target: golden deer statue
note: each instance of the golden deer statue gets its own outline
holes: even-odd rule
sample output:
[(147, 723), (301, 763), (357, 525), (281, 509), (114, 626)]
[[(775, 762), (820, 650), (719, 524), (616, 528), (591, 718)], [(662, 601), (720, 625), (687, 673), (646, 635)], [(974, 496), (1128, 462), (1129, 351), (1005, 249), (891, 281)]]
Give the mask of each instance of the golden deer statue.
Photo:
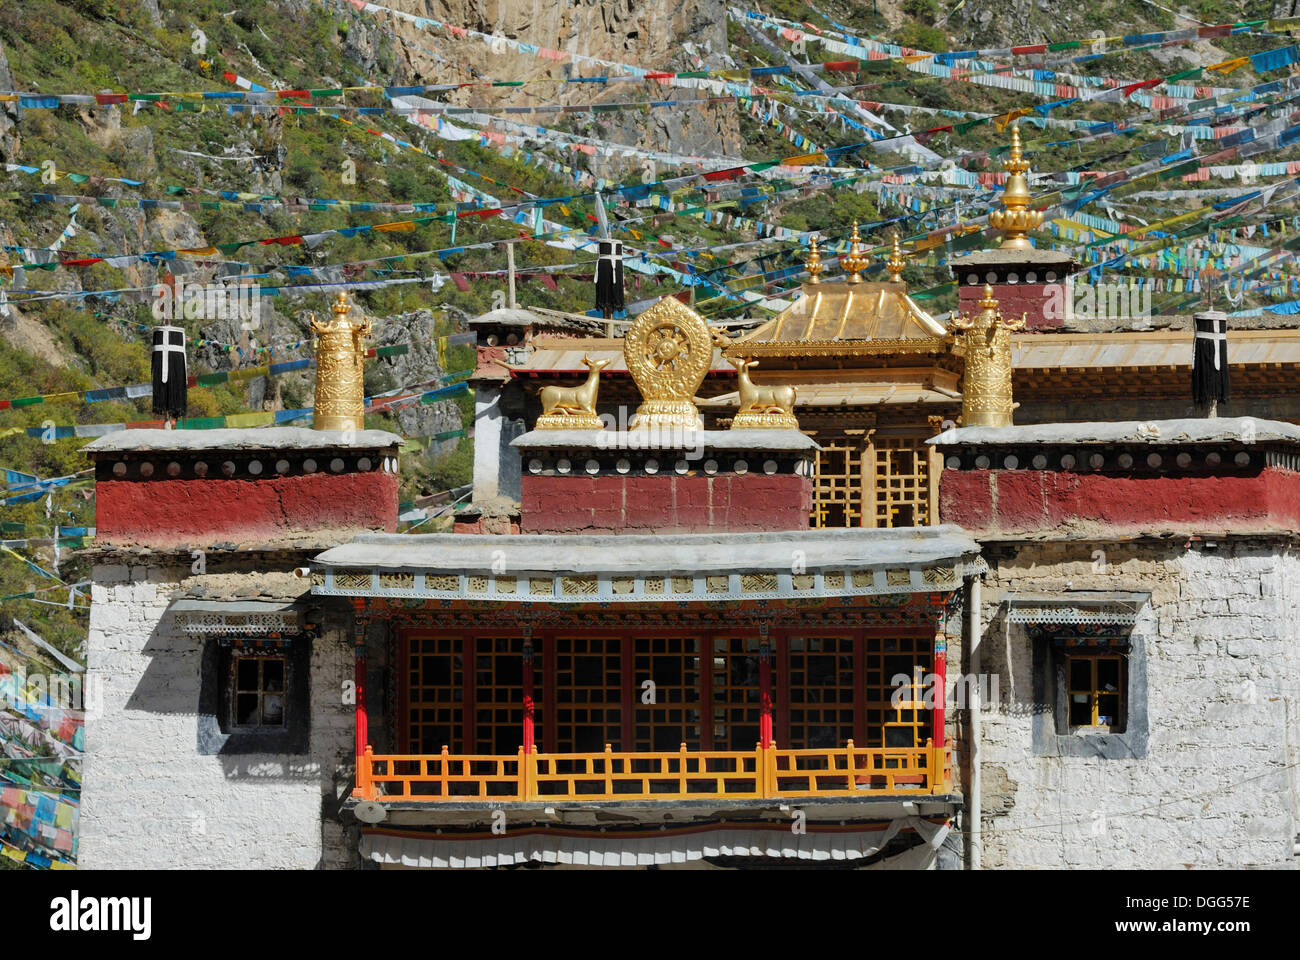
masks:
[(734, 361), (737, 371), (738, 398), (739, 408), (731, 429), (748, 429), (797, 428), (794, 410), (797, 389), (793, 386), (758, 386), (753, 383), (749, 374), (750, 369), (758, 365), (758, 361), (748, 358), (739, 358)]
[(792, 414), (797, 390), (792, 386), (762, 387), (754, 385), (749, 375), (749, 369), (758, 366), (758, 361), (747, 358), (737, 359), (739, 406), (740, 412), (746, 412), (772, 414)]
[(610, 363), (610, 359), (594, 360), (584, 353), (583, 362), (589, 369), (587, 380), (575, 387), (545, 386), (540, 395), (544, 411), (536, 424), (536, 429), (603, 429), (604, 425), (595, 412), (601, 370)]

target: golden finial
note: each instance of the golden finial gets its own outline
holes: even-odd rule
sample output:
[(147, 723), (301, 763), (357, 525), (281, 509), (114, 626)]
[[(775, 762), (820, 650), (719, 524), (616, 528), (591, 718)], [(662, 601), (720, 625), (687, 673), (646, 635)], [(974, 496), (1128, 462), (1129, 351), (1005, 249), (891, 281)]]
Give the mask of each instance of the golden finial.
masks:
[(846, 274), (848, 283), (853, 284), (861, 282), (859, 274), (869, 265), (870, 261), (865, 249), (860, 240), (858, 222), (854, 220), (849, 250), (846, 255), (840, 258), (840, 263)]
[(810, 237), (810, 250), (805, 265), (809, 276), (808, 283), (812, 284), (816, 284), (820, 283), (819, 274), (823, 271), (824, 267), (821, 262), (821, 259), (818, 248), (816, 235), (815, 234)]
[(1009, 175), (1002, 197), (1003, 209), (989, 213), (989, 223), (992, 228), (1004, 232), (1001, 249), (1031, 249), (1032, 245), (1028, 238), (1029, 231), (1038, 228), (1043, 222), (1043, 212), (1029, 209), (1031, 199), (1026, 176), (1031, 164), (1023, 158), (1018, 124), (1012, 127), (1012, 139), (1009, 156), (1003, 166)]
[(340, 291), (331, 308), (334, 320), (319, 322), (313, 313), (309, 315), (311, 330), (317, 337), (317, 365), (313, 421), (313, 428), (320, 430), (358, 430), (364, 427), (364, 401), (363, 380), (364, 348), (362, 340), (371, 331), (371, 321), (363, 316), (358, 322), (348, 320), (351, 307), (345, 293)]
[(979, 305), (981, 312), (974, 318), (964, 315), (953, 318), (950, 331), (965, 333), (965, 370), (962, 383), (962, 411), (960, 420), (961, 426), (1012, 426), (1012, 413), (1017, 405), (1012, 398), (1012, 365), (1010, 331), (1024, 328), (1026, 319), (1010, 320), (1002, 316), (991, 285), (986, 284)]
[(892, 245), (891, 254), (885, 265), (890, 277), (890, 282), (901, 282), (901, 274), (906, 265), (906, 260), (902, 252), (901, 244), (896, 230), (892, 236)]

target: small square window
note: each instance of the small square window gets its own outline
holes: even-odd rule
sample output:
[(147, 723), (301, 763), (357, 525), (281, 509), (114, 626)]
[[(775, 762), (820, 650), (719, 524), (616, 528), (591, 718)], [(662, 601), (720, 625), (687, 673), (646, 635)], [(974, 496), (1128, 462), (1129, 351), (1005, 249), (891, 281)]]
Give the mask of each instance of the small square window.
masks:
[(244, 730), (282, 731), (286, 725), (286, 710), (285, 695), (287, 670), (287, 658), (283, 656), (251, 656), (235, 655), (231, 657), (234, 714), (232, 726)]
[(272, 642), (256, 639), (211, 637), (205, 644), (201, 672), (198, 742), (201, 754), (303, 754), (308, 750), (310, 730), (311, 641), (306, 637), (295, 638), (292, 642)]
[[(1086, 593), (1074, 594), (1063, 592), (1059, 620), (1050, 618), (1055, 611), (1042, 602), (1028, 611), (1032, 618), (1011, 621), (1025, 623), (1025, 639), (1032, 645), (1034, 714), (1032, 728), (1034, 756), (1124, 759), (1145, 758), (1148, 747), (1148, 689), (1145, 623), (1149, 623), (1145, 595), (1133, 593), (1107, 595), (1104, 603)], [(1137, 622), (1100, 622), (1100, 613), (1133, 615)]]
[(1101, 647), (1083, 652), (1068, 651), (1064, 655), (1067, 680), (1067, 712), (1069, 731), (1088, 733), (1123, 733), (1125, 729), (1127, 700), (1127, 682), (1126, 677), (1127, 655), (1108, 652), (1111, 648)]

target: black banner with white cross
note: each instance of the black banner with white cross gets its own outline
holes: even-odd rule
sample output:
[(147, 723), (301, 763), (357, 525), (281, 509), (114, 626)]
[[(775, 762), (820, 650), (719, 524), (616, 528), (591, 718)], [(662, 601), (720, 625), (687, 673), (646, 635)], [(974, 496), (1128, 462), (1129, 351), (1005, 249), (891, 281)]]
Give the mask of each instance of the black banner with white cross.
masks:
[(1200, 408), (1209, 408), (1229, 400), (1229, 371), (1227, 341), (1227, 314), (1215, 311), (1208, 311), (1194, 315), (1194, 349), (1192, 379), (1193, 402)]
[(185, 330), (180, 327), (163, 325), (154, 328), (152, 354), (152, 408), (154, 413), (173, 418), (183, 416), (187, 408), (187, 386), (186, 341)]

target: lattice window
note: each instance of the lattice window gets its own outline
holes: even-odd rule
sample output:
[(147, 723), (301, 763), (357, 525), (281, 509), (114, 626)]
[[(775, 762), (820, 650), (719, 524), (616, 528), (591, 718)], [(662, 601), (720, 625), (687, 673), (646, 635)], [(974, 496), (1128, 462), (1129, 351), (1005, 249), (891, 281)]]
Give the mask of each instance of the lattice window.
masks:
[[(864, 644), (866, 732), (866, 747), (921, 747), (932, 734), (932, 711), (923, 708), (925, 678), (931, 671), (933, 660), (933, 634), (919, 636), (867, 637)], [(900, 688), (893, 679), (901, 675), (907, 678), (896, 708), (893, 704), (894, 692)]]
[(608, 743), (616, 750), (622, 749), (622, 679), (620, 638), (583, 636), (556, 639), (555, 668), (555, 741), (558, 752), (601, 752)]
[[(480, 637), (475, 639), (474, 690), (473, 711), (475, 726), (475, 752), (487, 754), (515, 754), (523, 743), (523, 638)], [(543, 711), (541, 701), (542, 685), (540, 675), (533, 679), (535, 743), (541, 744)], [(541, 645), (535, 641), (534, 648), (535, 664), (541, 663)]]
[(263, 730), (284, 728), (286, 724), (286, 696), (288, 671), (288, 657), (269, 655), (237, 655), (232, 658), (232, 669), (234, 704), (233, 727)]
[(411, 753), (437, 754), (445, 744), (451, 752), (463, 752), (463, 699), (464, 681), (462, 655), (462, 637), (413, 634), (409, 636), (407, 721)]
[(886, 438), (876, 437), (872, 449), (874, 484), (874, 527), (919, 526), (929, 524), (930, 488), (929, 455), (922, 440), (914, 438)]
[(842, 437), (819, 439), (822, 449), (818, 452), (813, 483), (813, 508), (812, 525), (817, 528), (855, 527), (862, 524), (863, 487), (862, 482), (862, 460), (865, 447), (865, 438)]
[(1096, 728), (1098, 732), (1123, 733), (1125, 726), (1127, 679), (1126, 675), (1127, 657), (1093, 651), (1078, 653), (1072, 651), (1065, 658), (1068, 704), (1067, 722), (1071, 731), (1080, 727)]
[(791, 637), (788, 642), (789, 700), (788, 726), (790, 746), (801, 748), (840, 748), (853, 736), (855, 703), (853, 642), (851, 637)]
[[(760, 718), (761, 707), (759, 637), (714, 637), (713, 642), (711, 707), (713, 748), (717, 750), (752, 750), (761, 739)], [(772, 657), (773, 712), (776, 713), (776, 658)]]
[(813, 485), (812, 527), (823, 528), (865, 526), (888, 527), (918, 526), (930, 524), (931, 483), (929, 453), (922, 439), (909, 437), (877, 437), (870, 440), (866, 437), (818, 437), (823, 449), (818, 453)]
[[(693, 637), (648, 637), (633, 639), (634, 685), (634, 749), (641, 751), (676, 751), (684, 741), (690, 749), (699, 749), (701, 740), (700, 640)], [(644, 684), (648, 680), (654, 683), (648, 690)], [(643, 703), (647, 697), (653, 697), (653, 703)]]

